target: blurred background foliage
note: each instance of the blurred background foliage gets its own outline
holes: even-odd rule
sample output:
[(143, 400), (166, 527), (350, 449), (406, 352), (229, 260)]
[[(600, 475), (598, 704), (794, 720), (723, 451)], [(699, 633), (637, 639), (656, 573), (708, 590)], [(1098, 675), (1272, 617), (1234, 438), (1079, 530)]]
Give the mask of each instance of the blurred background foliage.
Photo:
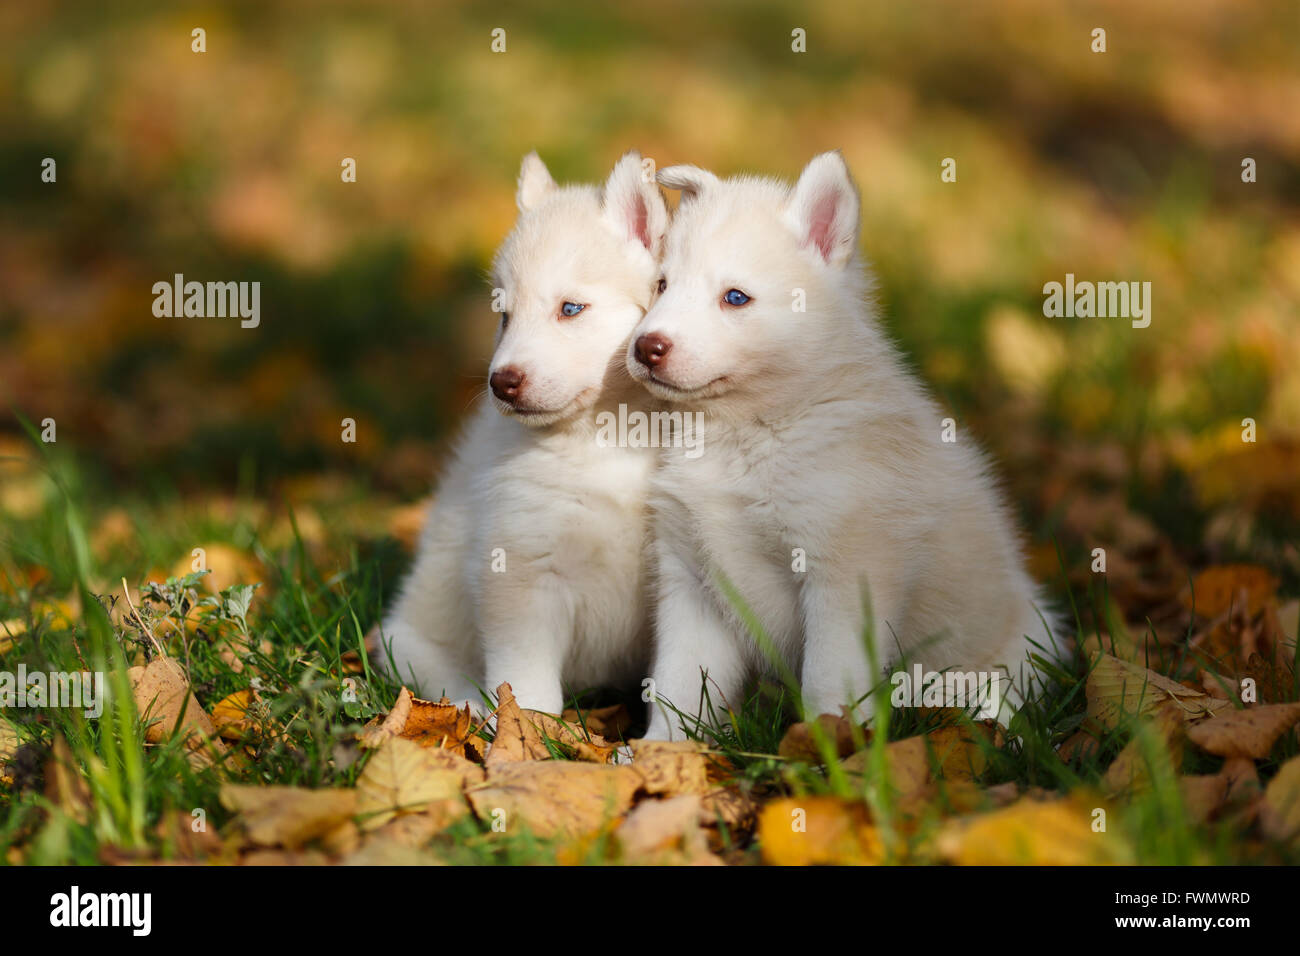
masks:
[[(842, 149), (863, 190), (863, 248), (878, 277), (883, 320), (945, 403), (993, 452), (1032, 531), (1039, 573), (1057, 566), (1052, 541), (1119, 543), (1145, 569), (1158, 557), (1176, 581), (1182, 562), (1245, 553), (1300, 574), (1294, 534), (1300, 519), (1300, 7), (1289, 0), (1050, 4), (1021, 0), (973, 3), (573, 2), (564, 4), (258, 2), (66, 4), (27, 0), (0, 8), (0, 400), (28, 420), (56, 419), (59, 445), (107, 504), (131, 502), (135, 527), (171, 520), (148, 508), (197, 496), (320, 500), (361, 488), (368, 500), (410, 501), (426, 493), (441, 450), (483, 386), (494, 324), (484, 271), (514, 216), (514, 179), (521, 155), (536, 148), (561, 180), (597, 181), (629, 147), (656, 159), (792, 178), (816, 151)], [(1045, 319), (1041, 286), (1071, 273), (1084, 279), (1152, 282), (1152, 326), (1136, 331), (1123, 319)], [(235, 319), (155, 318), (151, 286), (178, 273), (192, 280), (261, 281), (261, 327), (244, 330)], [(14, 522), (43, 507), (50, 489), (11, 462), (0, 476), (0, 505)], [(24, 456), (17, 417), (5, 413), (0, 453)], [(340, 442), (342, 418), (357, 419), (357, 444)], [(57, 184), (39, 181), (45, 156), (58, 160)], [(1258, 421), (1259, 442), (1241, 443), (1242, 418)], [(342, 158), (357, 159), (357, 183), (340, 182)], [(1090, 52), (1092, 28), (1106, 28), (1108, 52)], [(957, 183), (940, 182), (943, 158), (957, 159)], [(191, 53), (192, 28), (207, 30), (207, 53)], [(1241, 182), (1245, 156), (1258, 162), (1258, 183)], [(807, 53), (791, 52), (793, 28), (807, 30)], [(495, 27), (506, 29), (507, 52), (490, 51)]]

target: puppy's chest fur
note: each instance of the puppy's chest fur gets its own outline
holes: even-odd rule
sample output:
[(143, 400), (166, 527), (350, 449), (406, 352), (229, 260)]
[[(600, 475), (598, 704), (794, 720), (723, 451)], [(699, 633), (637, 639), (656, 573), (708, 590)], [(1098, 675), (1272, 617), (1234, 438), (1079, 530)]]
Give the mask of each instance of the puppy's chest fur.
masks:
[(532, 576), (550, 573), (580, 591), (600, 591), (591, 581), (603, 582), (611, 576), (629, 580), (618, 591), (634, 586), (647, 517), (644, 502), (654, 464), (652, 450), (600, 448), (588, 435), (572, 435), (541, 443), (524, 434), (519, 447), (492, 466), (480, 502), (486, 534), (509, 542)]
[(795, 549), (807, 549), (810, 531), (801, 514), (799, 489), (804, 479), (802, 472), (809, 463), (789, 436), (764, 427), (738, 429), (715, 424), (706, 432), (701, 457), (688, 460), (674, 449), (666, 452), (653, 484), (657, 526), (665, 544), (699, 573), (702, 583), (711, 590), (720, 609), (730, 615), (734, 611), (717, 578), (724, 575), (758, 616), (772, 637), (782, 641), (800, 633), (798, 603), (801, 574), (792, 567)]

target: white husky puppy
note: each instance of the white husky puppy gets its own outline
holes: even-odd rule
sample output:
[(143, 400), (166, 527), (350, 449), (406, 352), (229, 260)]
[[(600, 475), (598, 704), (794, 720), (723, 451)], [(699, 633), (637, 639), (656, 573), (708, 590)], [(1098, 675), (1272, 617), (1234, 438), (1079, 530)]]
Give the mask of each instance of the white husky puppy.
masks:
[(653, 449), (611, 447), (597, 441), (597, 416), (624, 403), (643, 408), (653, 400), (627, 376), (623, 360), (627, 341), (652, 296), (668, 216), (664, 198), (634, 151), (618, 161), (604, 187), (558, 186), (535, 153), (524, 158), (518, 184), (519, 219), (493, 261), (493, 279), (503, 312), (488, 381), (494, 398), (478, 408), (430, 507), (413, 569), (382, 629), (399, 679), (414, 681), (426, 694), (479, 703), (479, 691), (509, 681), (522, 707), (556, 713), (562, 709), (564, 689), (635, 682), (644, 677), (648, 653), (645, 558), (648, 482), (655, 462)]
[[(656, 299), (628, 344), (628, 370), (657, 397), (704, 413), (703, 453), (695, 459), (665, 455), (653, 483), (657, 623), (652, 671), (656, 695), (698, 717), (702, 671), (707, 673), (712, 699), (735, 700), (747, 675), (766, 662), (720, 582), (729, 582), (799, 680), (806, 713), (837, 712), (875, 687), (882, 677), (870, 673), (862, 635), (872, 633), (882, 664), (904, 656), (933, 673), (950, 668), (998, 675), (1002, 694), (1022, 669), (1030, 635), (1050, 648), (1038, 590), (1023, 568), (1017, 533), (970, 435), (944, 442), (945, 415), (911, 374), (872, 316), (869, 282), (858, 260), (859, 198), (840, 154), (826, 152), (809, 163), (795, 187), (749, 176), (725, 181), (692, 165), (664, 168), (658, 182), (684, 193), (668, 235)], [(677, 732), (676, 720), (660, 705), (646, 736), (662, 738)]]

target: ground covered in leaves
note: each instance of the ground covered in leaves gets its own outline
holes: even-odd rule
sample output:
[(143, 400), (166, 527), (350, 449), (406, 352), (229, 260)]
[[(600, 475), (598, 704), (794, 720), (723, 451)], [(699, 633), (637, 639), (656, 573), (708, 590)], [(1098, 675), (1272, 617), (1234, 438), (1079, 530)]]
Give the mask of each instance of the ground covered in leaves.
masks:
[[(0, 170), (0, 403), (18, 413), (0, 420), (0, 673), (104, 672), (110, 699), (101, 716), (46, 705), (0, 709), (0, 859), (13, 863), (240, 862), (1006, 862), (1271, 863), (1300, 861), (1296, 651), (1300, 589), (1300, 122), (1293, 2), (1134, 4), (768, 2), (750, 15), (699, 3), (676, 19), (648, 0), (574, 0), (562, 9), (495, 11), (474, 3), (312, 8), (262, 3), (209, 23), (209, 52), (197, 56), (175, 12), (111, 5), (0, 5)], [(712, 702), (728, 728), (675, 748), (628, 746), (646, 719), (639, 699), (593, 687), (564, 716), (519, 713), (503, 688), (487, 688), (496, 714), (480, 726), (371, 672), (363, 644), (407, 566), (430, 480), (482, 382), (496, 322), (482, 274), (515, 217), (514, 179), (521, 155), (536, 148), (562, 181), (595, 181), (631, 146), (660, 162), (791, 177), (821, 148), (840, 148), (862, 187), (862, 248), (878, 281), (881, 321), (955, 420), (988, 450), (1025, 534), (1031, 570), (1071, 621), (1078, 653), (1007, 733), (955, 713), (882, 707), (871, 733), (834, 717), (796, 724), (785, 687), (762, 683), (740, 701)], [(261, 281), (266, 315), (255, 330), (220, 320), (161, 319), (148, 307), (151, 284), (175, 275)], [(1152, 282), (1151, 324), (1044, 316), (1042, 288), (1065, 278)], [(510, 53), (493, 54), (485, 39), (505, 23)], [(791, 26), (807, 28), (808, 53), (790, 52)], [(358, 159), (357, 182), (340, 182), (339, 157)], [(1109, 32), (1108, 53), (1088, 49), (1099, 20)], [(58, 157), (57, 183), (37, 178), (44, 157)], [(957, 160), (956, 182), (939, 178), (945, 156)]]
[[(1044, 670), (1051, 687), (1006, 730), (957, 710), (880, 708), (877, 725), (865, 729), (834, 715), (796, 723), (780, 683), (760, 682), (743, 701), (710, 702), (725, 730), (698, 728), (689, 742), (639, 742), (645, 705), (608, 688), (578, 696), (562, 716), (522, 711), (506, 685), (492, 689), (490, 718), (421, 698), (372, 670), (364, 645), (418, 530), (421, 509), (315, 489), (320, 507), (220, 499), (155, 506), (153, 525), (115, 505), (85, 523), (64, 465), (14, 444), (6, 464), (11, 483), (43, 482), (49, 495), (24, 525), (26, 549), (6, 552), (1, 577), (0, 672), (103, 671), (109, 698), (98, 720), (73, 707), (28, 706), (0, 711), (0, 846), (8, 863), (185, 861), (238, 864), (429, 863), (674, 863), (711, 865), (845, 863), (1300, 863), (1300, 706), (1295, 667), (1299, 604), (1268, 569), (1250, 564), (1212, 565), (1190, 575), (1183, 587), (1109, 570), (1083, 594), (1069, 588), (1081, 633), (1072, 667)], [(139, 559), (141, 553), (171, 553), (171, 563), (108, 581), (95, 568)], [(1148, 620), (1135, 620), (1111, 594), (1111, 585)]]

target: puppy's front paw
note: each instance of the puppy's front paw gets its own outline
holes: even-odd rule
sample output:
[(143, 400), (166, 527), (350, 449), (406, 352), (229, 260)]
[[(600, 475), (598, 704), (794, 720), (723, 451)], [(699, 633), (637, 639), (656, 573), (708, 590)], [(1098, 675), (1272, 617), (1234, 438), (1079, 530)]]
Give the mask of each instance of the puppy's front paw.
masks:
[(678, 731), (675, 735), (669, 717), (669, 712), (663, 705), (651, 705), (652, 717), (643, 738), (647, 740), (668, 741), (675, 739), (683, 739), (683, 735)]

